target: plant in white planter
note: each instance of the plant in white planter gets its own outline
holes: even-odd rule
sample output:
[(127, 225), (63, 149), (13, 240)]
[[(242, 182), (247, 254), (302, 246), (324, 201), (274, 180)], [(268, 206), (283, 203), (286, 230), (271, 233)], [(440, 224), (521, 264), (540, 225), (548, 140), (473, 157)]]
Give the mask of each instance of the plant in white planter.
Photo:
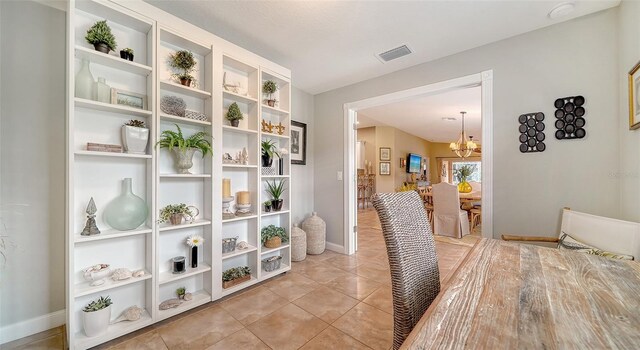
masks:
[(161, 137), (157, 144), (159, 144), (161, 148), (166, 148), (174, 152), (177, 161), (176, 166), (179, 174), (192, 174), (188, 171), (193, 165), (192, 159), (195, 151), (200, 150), (204, 159), (207, 154), (213, 155), (213, 150), (210, 142), (208, 139), (212, 137), (206, 132), (198, 132), (185, 139), (179, 126), (176, 123), (177, 132), (170, 130), (165, 130), (161, 133)]
[(122, 126), (122, 139), (124, 148), (127, 153), (136, 154), (146, 154), (146, 150), (149, 137), (149, 129), (146, 127), (144, 122), (139, 120), (131, 120)]
[(111, 319), (111, 310), (112, 300), (107, 296), (106, 298), (101, 296), (100, 298), (89, 303), (83, 310), (83, 325), (85, 334), (89, 337), (94, 337), (106, 333)]

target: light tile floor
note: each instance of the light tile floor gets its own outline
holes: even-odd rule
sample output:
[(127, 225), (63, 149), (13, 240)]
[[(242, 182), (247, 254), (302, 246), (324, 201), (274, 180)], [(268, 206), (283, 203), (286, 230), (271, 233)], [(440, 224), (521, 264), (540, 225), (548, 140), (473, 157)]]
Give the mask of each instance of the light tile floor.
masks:
[[(99, 349), (238, 349), (380, 349), (387, 350), (392, 346), (393, 328), (392, 303), (388, 260), (377, 215), (373, 209), (359, 210), (358, 217), (359, 223), (358, 252), (351, 257), (328, 251), (320, 255), (310, 256), (303, 262), (293, 263), (291, 272), (250, 288), (238, 295), (205, 305), (183, 314), (102, 345)], [(450, 276), (477, 240), (478, 236), (468, 236), (460, 240), (436, 236), (436, 246), (442, 283), (446, 283)], [(17, 349), (61, 349), (60, 336), (56, 335), (30, 344), (21, 343)]]

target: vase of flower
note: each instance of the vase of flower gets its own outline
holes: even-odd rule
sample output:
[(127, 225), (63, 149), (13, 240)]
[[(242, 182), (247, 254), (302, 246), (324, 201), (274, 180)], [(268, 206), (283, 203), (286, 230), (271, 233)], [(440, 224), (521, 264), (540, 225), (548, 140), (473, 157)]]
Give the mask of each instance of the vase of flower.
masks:
[(193, 235), (189, 237), (188, 238), (186, 242), (189, 247), (191, 247), (191, 267), (193, 268), (197, 268), (198, 266), (198, 246), (202, 245), (204, 241), (204, 237), (197, 235)]

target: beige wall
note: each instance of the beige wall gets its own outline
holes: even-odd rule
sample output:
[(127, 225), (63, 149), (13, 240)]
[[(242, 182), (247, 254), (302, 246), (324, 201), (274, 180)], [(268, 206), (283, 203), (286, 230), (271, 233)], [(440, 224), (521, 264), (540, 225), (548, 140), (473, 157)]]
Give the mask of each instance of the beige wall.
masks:
[[(394, 149), (395, 143), (395, 129), (391, 127), (384, 127), (378, 126), (376, 129), (376, 156), (377, 162), (376, 167), (376, 192), (386, 193), (395, 191), (395, 182), (394, 178), (396, 175), (398, 169), (393, 166), (393, 160), (397, 153)], [(379, 169), (380, 160), (379, 155), (379, 149), (383, 147), (391, 148), (391, 158), (390, 175), (379, 175)]]
[[(554, 235), (558, 233), (561, 209), (566, 206), (590, 213), (615, 217), (619, 216), (619, 181), (610, 176), (611, 169), (619, 169), (619, 88), (620, 82), (618, 64), (618, 10), (614, 8), (527, 33), (362, 82), (323, 93), (315, 96), (315, 131), (317, 145), (315, 157), (323, 166), (315, 166), (315, 210), (327, 219), (327, 240), (335, 244), (343, 245), (343, 217), (346, 211), (342, 203), (344, 183), (336, 180), (336, 172), (343, 171), (343, 142), (323, 142), (343, 133), (343, 104), (493, 69), (493, 82), (494, 192), (494, 238), (505, 232), (535, 235)], [(556, 140), (553, 135), (553, 103), (556, 98), (580, 94), (586, 97), (587, 137), (581, 140)], [(541, 111), (547, 116), (546, 152), (522, 155), (518, 149), (517, 116), (523, 113)], [(638, 140), (636, 131), (634, 143), (624, 150), (637, 160)]]
[(430, 181), (433, 183), (440, 183), (439, 171), (437, 163), (437, 158), (449, 158), (455, 155), (450, 149), (448, 143), (441, 143), (431, 142), (429, 146), (430, 150)]
[(392, 158), (391, 167), (397, 170), (394, 179), (394, 184), (396, 189), (400, 187), (404, 181), (410, 181), (410, 174), (406, 173), (406, 167), (400, 167), (400, 158), (406, 158), (409, 153), (417, 154), (423, 157), (429, 157), (429, 142), (423, 139), (407, 133), (398, 129), (394, 129), (394, 137), (395, 137), (393, 150), (394, 156)]
[(371, 162), (372, 166), (372, 170), (375, 175), (378, 171), (377, 170), (377, 152), (375, 136), (375, 127), (370, 127), (366, 128), (362, 128), (357, 130), (357, 141), (365, 141), (365, 162)]

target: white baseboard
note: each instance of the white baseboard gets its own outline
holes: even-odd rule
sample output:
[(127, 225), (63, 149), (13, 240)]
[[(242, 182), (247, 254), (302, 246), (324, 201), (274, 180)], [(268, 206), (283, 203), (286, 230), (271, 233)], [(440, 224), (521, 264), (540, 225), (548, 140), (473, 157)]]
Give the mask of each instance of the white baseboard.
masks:
[(335, 243), (326, 242), (326, 249), (333, 251), (338, 253), (345, 254), (345, 250), (343, 245), (333, 244)]
[(65, 309), (48, 314), (12, 324), (6, 325), (0, 328), (0, 344), (2, 344), (26, 337), (44, 331), (63, 325), (66, 321), (66, 312)]

